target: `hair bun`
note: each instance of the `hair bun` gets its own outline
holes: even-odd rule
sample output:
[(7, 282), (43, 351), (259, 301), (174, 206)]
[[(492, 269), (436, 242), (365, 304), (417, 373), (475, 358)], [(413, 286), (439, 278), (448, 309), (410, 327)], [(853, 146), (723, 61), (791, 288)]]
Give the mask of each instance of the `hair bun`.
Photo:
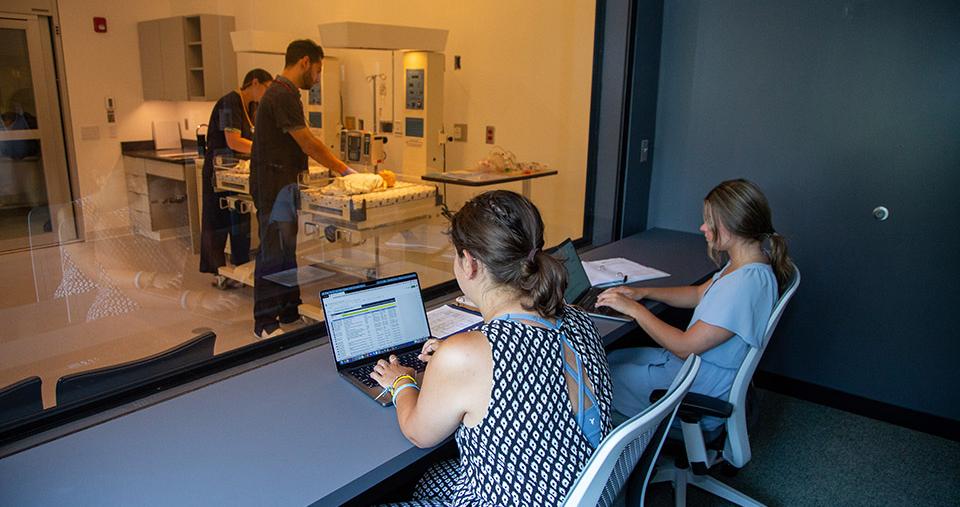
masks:
[(537, 254), (541, 251), (539, 248), (535, 247), (531, 249), (526, 258), (527, 263), (528, 262), (533, 262), (536, 258)]

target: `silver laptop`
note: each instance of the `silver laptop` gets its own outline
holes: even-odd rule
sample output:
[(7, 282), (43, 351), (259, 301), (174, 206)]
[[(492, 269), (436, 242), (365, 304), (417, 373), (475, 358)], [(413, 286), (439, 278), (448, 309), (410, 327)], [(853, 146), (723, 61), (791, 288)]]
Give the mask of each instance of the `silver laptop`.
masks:
[(385, 407), (392, 403), (389, 393), (377, 398), (384, 389), (369, 376), (376, 362), (392, 354), (397, 355), (401, 364), (416, 369), (418, 383), (422, 378), (426, 364), (417, 359), (423, 343), (431, 337), (417, 274), (411, 273), (322, 291), (320, 296), (332, 349), (338, 373), (349, 382)]
[(630, 316), (608, 307), (596, 307), (597, 296), (609, 287), (592, 287), (587, 274), (572, 241), (568, 238), (549, 253), (564, 264), (568, 274), (567, 286), (564, 296), (565, 302), (579, 307), (591, 315), (599, 317), (622, 321), (629, 321), (633, 320)]

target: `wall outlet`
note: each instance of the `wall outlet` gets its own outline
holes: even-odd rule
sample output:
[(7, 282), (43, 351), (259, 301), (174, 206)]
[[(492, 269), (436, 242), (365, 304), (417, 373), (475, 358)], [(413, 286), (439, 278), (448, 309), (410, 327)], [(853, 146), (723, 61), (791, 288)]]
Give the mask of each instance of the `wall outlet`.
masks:
[(494, 144), (495, 142), (495, 127), (493, 126), (486, 126), (486, 144)]
[(467, 141), (467, 124), (454, 124), (453, 129), (453, 134), (454, 141), (465, 142)]
[(100, 139), (100, 130), (99, 126), (81, 126), (80, 130), (80, 134), (81, 140), (87, 141), (91, 141)]

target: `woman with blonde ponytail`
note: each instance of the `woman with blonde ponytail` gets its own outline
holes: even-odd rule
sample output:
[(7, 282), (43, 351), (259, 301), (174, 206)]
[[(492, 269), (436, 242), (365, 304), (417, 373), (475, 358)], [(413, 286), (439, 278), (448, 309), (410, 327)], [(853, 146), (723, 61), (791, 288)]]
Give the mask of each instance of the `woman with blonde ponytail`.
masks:
[[(690, 391), (721, 398), (728, 394), (736, 372), (750, 348), (760, 348), (766, 326), (778, 297), (793, 273), (793, 265), (788, 255), (786, 239), (773, 228), (770, 208), (764, 195), (755, 184), (743, 179), (724, 181), (708, 193), (704, 200), (702, 231), (706, 240), (710, 257), (722, 268), (710, 280), (699, 286), (656, 288), (615, 287), (598, 296), (597, 305), (610, 307), (633, 317), (639, 325), (661, 348), (642, 347), (616, 350), (608, 356), (614, 387), (614, 409), (625, 416), (632, 416), (648, 406), (651, 391), (669, 387), (688, 354), (700, 354), (704, 364)], [(660, 320), (639, 303), (641, 299), (657, 300), (677, 308), (695, 308), (693, 316), (686, 330), (676, 328)], [(709, 418), (702, 421), (706, 430), (712, 430), (722, 424), (720, 419)]]

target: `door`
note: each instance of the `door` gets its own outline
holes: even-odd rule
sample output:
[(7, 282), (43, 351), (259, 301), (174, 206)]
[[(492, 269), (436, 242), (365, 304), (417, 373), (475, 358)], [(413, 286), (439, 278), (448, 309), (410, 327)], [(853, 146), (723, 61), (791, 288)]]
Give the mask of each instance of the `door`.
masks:
[(0, 151), (0, 252), (55, 244), (61, 239), (72, 239), (77, 237), (71, 201), (61, 113), (57, 87), (49, 17), (0, 13)]

